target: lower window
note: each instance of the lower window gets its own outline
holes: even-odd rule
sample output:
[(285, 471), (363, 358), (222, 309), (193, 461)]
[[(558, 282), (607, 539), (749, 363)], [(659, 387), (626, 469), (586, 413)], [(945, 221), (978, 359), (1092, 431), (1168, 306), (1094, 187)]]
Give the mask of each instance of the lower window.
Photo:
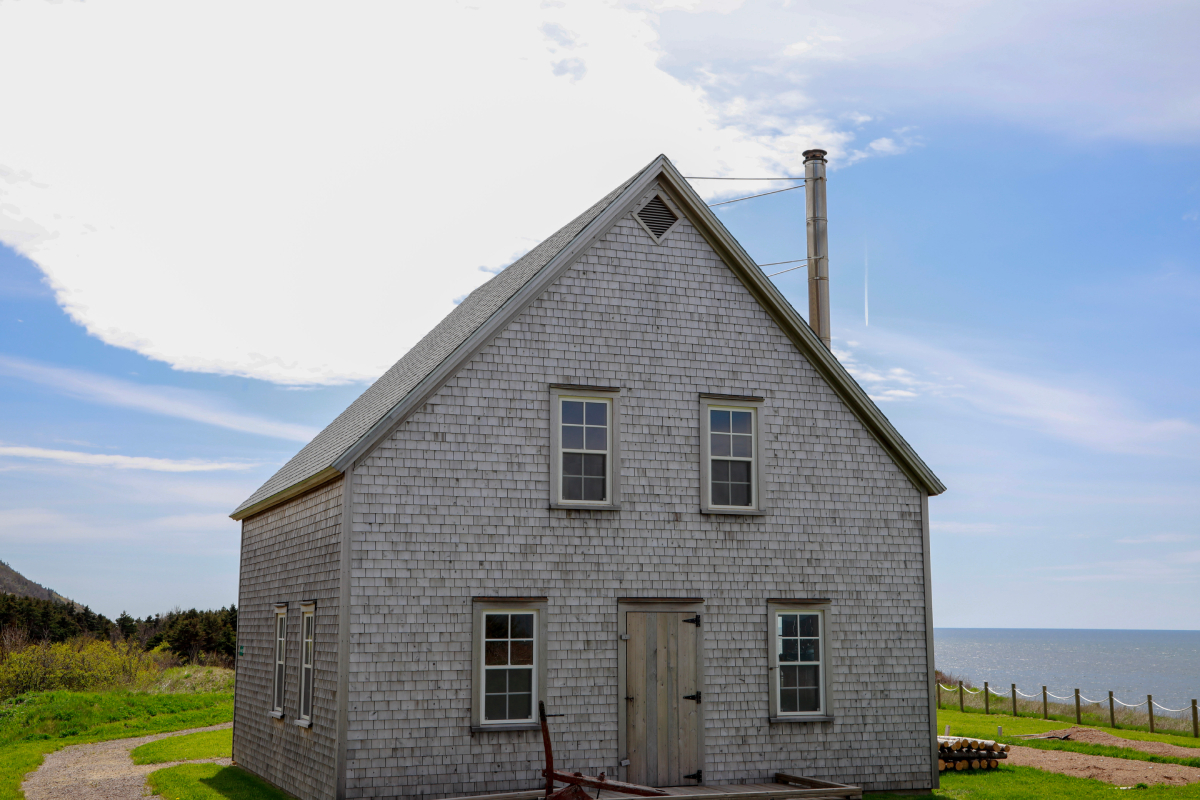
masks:
[(774, 676), (772, 682), (771, 717), (784, 717), (829, 716), (826, 698), (825, 625), (825, 609), (777, 608), (771, 611), (772, 664)]
[(533, 721), (536, 689), (535, 670), (536, 666), (536, 611), (488, 611), (483, 614), (484, 631), (483, 650), (483, 723)]
[(315, 644), (315, 610), (313, 606), (302, 606), (301, 623), (301, 671), (299, 720), (311, 721), (313, 692)]

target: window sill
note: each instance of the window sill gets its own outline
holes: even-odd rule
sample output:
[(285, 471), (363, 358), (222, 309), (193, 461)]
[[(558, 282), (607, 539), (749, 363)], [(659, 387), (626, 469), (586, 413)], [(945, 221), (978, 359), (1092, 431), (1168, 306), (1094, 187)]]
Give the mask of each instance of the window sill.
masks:
[(769, 717), (769, 724), (786, 723), (801, 723), (824, 722), (831, 722), (835, 721), (835, 717), (822, 715), (813, 715), (811, 716), (795, 716)]
[(269, 712), (269, 716), (276, 719), (284, 719), (284, 712), (274, 711)]
[(477, 725), (471, 726), (471, 732), (475, 733), (505, 731), (540, 731), (540, 723), (536, 722), (526, 722), (524, 723), (501, 724), (481, 726)]
[(699, 513), (713, 515), (759, 516), (763, 516), (767, 514), (767, 510), (757, 509), (746, 509), (706, 508), (702, 507)]
[(298, 719), (293, 722), (296, 726), (304, 728), (311, 728), (312, 724), (311, 720)]
[(618, 511), (622, 508), (619, 503), (613, 504), (576, 504), (556, 502), (552, 501), (549, 505), (550, 509), (571, 510), (604, 511)]

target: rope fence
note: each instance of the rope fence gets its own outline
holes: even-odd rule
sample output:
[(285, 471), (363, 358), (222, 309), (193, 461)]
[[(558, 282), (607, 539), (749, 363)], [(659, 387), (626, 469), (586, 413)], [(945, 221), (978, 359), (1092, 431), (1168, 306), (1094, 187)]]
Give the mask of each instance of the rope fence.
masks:
[[(1152, 732), (1161, 731), (1186, 733), (1189, 721), (1192, 736), (1200, 738), (1200, 710), (1196, 699), (1192, 700), (1190, 706), (1179, 709), (1168, 708), (1154, 701), (1152, 695), (1147, 695), (1145, 700), (1137, 703), (1127, 703), (1115, 697), (1113, 692), (1109, 691), (1105, 710), (1105, 699), (1091, 699), (1081, 694), (1079, 689), (1074, 689), (1072, 695), (1060, 696), (1049, 692), (1046, 686), (1042, 686), (1040, 694), (1028, 694), (1019, 690), (1015, 684), (1011, 684), (1009, 693), (997, 691), (985, 681), (982, 688), (972, 688), (959, 681), (956, 686), (937, 683), (937, 700), (939, 709), (943, 707), (943, 691), (957, 694), (959, 711), (981, 709), (986, 714), (1011, 712), (1011, 716), (1035, 716), (1039, 711), (1043, 719), (1070, 719), (1073, 713), (1075, 724), (1084, 724), (1085, 714), (1089, 724), (1112, 727), (1147, 727)], [(1011, 708), (1000, 711), (992, 710), (993, 696), (1011, 701)], [(1163, 713), (1156, 717), (1155, 709)]]

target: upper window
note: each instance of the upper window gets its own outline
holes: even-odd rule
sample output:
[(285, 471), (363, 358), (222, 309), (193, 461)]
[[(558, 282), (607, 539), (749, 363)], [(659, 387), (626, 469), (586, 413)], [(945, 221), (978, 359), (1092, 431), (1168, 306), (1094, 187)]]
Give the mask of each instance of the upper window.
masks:
[(612, 508), (617, 507), (618, 390), (603, 391), (589, 387), (552, 386), (552, 506)]
[(771, 690), (771, 717), (781, 719), (801, 719), (830, 716), (826, 695), (826, 623), (827, 606), (788, 607), (784, 601), (773, 601), (769, 604), (770, 664), (772, 669)]
[(483, 693), (484, 723), (532, 721), (534, 717), (536, 652), (535, 643), (535, 611), (524, 611), (517, 613), (504, 611), (484, 613)]
[(755, 398), (736, 402), (731, 398), (712, 396), (702, 399), (702, 510), (713, 513), (759, 513), (761, 509), (759, 420), (760, 404)]
[(277, 606), (274, 617), (274, 641), (273, 712), (277, 715), (282, 716), (284, 704), (286, 640), (287, 611), (286, 606)]
[(304, 721), (311, 721), (313, 692), (315, 644), (315, 608), (311, 605), (302, 608), (301, 619), (301, 671), (299, 720)]

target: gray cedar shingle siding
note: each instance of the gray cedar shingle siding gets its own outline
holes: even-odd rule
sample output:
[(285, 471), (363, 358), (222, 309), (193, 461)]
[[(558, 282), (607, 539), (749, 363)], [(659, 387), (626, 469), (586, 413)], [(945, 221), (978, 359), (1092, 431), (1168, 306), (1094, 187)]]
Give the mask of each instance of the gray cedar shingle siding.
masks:
[[(685, 219), (660, 247), (627, 215), (573, 267), (354, 470), (347, 797), (434, 797), (538, 787), (542, 756), (536, 732), (470, 734), (471, 596), (482, 594), (549, 596), (549, 708), (569, 715), (555, 724), (560, 763), (574, 770), (617, 772), (617, 596), (700, 596), (706, 599), (705, 644), (706, 783), (763, 779), (776, 769), (879, 788), (928, 788), (931, 780), (921, 504), (923, 496)], [(622, 510), (615, 513), (549, 510), (549, 382), (622, 386)], [(701, 391), (765, 396), (766, 517), (699, 515), (698, 398)], [(768, 724), (766, 602), (769, 597), (831, 597), (830, 632), (832, 723)]]
[(370, 430), (372, 426), (400, 401), (565, 247), (639, 176), (635, 175), (576, 218), (472, 293), (330, 424), (237, 509), (236, 514), (329, 468), (338, 457)]
[[(243, 521), (239, 610), (239, 640), (245, 651), (237, 660), (234, 759), (241, 765), (303, 800), (335, 797), (335, 785), (338, 576), (341, 536), (342, 478), (337, 479)], [(300, 603), (316, 600), (313, 716), (311, 730), (294, 725), (298, 713), (300, 657)], [(288, 603), (287, 657), (284, 720), (271, 718), (274, 656), (274, 603)]]

